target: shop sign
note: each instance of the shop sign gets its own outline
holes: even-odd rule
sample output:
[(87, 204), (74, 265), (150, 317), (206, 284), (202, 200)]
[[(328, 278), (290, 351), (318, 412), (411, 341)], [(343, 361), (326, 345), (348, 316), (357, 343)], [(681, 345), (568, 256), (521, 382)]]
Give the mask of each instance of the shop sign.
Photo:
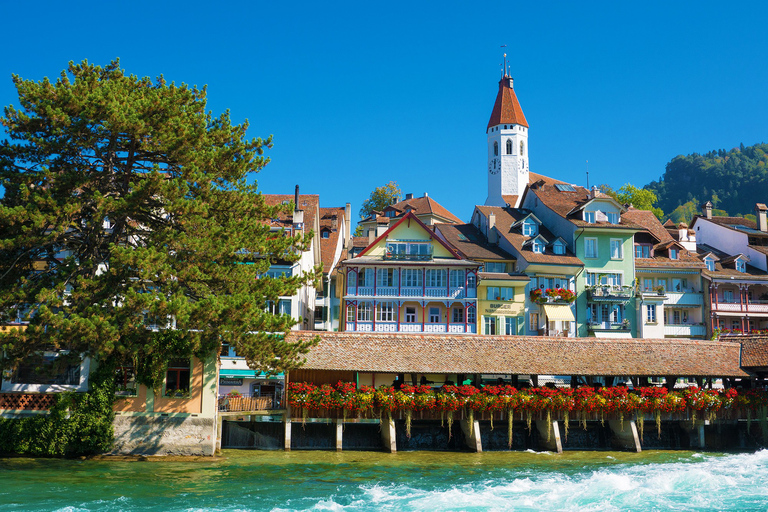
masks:
[(241, 378), (229, 378), (221, 377), (220, 380), (220, 385), (231, 386), (242, 386), (243, 384), (243, 379)]
[(513, 313), (515, 308), (513, 306), (515, 305), (508, 303), (489, 303), (483, 312), (486, 314), (496, 314)]

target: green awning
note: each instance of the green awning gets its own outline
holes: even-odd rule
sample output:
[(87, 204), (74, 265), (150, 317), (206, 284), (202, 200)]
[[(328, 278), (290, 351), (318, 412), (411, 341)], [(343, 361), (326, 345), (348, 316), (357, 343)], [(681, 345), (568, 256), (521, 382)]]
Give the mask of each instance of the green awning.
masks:
[(284, 379), (284, 373), (274, 374), (269, 377), (263, 372), (257, 375), (255, 371), (250, 369), (245, 370), (235, 369), (226, 369), (220, 371), (220, 377), (225, 378), (254, 378), (267, 379), (267, 378), (274, 379)]

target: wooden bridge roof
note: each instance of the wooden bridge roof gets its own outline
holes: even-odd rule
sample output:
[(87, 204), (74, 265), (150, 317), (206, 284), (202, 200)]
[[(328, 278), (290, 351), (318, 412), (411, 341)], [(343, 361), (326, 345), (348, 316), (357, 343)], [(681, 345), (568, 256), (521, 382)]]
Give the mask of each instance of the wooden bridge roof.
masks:
[(747, 373), (740, 368), (740, 343), (718, 341), (670, 339), (617, 339), (429, 334), (361, 333), (293, 331), (287, 337), (288, 341), (320, 336), (320, 342), (307, 353), (303, 369), (318, 370), (340, 370), (383, 373), (470, 373), (611, 376), (662, 376), (667, 375), (709, 377), (747, 377)]

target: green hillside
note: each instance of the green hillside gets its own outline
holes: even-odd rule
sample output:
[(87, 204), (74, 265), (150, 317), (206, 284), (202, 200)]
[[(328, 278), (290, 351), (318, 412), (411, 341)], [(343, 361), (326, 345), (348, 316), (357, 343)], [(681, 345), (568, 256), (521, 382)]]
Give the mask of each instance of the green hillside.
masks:
[(745, 216), (753, 213), (755, 202), (768, 203), (768, 144), (762, 143), (747, 147), (742, 144), (738, 149), (712, 151), (702, 155), (695, 153), (685, 156), (677, 156), (668, 163), (664, 174), (659, 181), (654, 181), (643, 187), (654, 192), (659, 200), (657, 204), (674, 222), (689, 221), (692, 215), (700, 211), (699, 205), (709, 199), (717, 210), (716, 214), (736, 216)]

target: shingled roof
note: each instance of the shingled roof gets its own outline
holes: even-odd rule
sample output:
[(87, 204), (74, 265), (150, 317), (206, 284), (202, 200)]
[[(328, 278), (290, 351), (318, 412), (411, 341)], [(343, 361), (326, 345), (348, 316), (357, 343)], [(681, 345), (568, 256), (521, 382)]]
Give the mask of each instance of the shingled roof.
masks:
[(741, 341), (743, 349), (742, 354), (742, 365), (746, 368), (768, 368), (768, 335), (760, 336), (739, 336), (737, 341)]
[[(426, 195), (422, 197), (406, 199), (384, 208), (383, 212), (394, 211), (398, 218), (404, 214), (409, 210), (413, 211), (417, 215), (421, 215), (432, 214), (443, 218), (448, 222), (463, 223), (460, 219), (432, 198)], [(390, 221), (388, 217), (385, 217), (386, 221)], [(370, 217), (363, 220), (370, 220)]]
[(497, 95), (490, 119), (487, 126), (487, 129), (500, 124), (515, 124), (523, 126), (527, 128), (529, 126), (526, 120), (519, 102), (514, 91), (512, 80), (509, 76), (504, 76), (499, 82), (499, 91)]
[(637, 339), (564, 338), (435, 334), (352, 333), (293, 331), (285, 338), (290, 342), (319, 336), (320, 341), (305, 357), (303, 369), (395, 373), (466, 373), (619, 376), (649, 376), (672, 375), (707, 377), (744, 377), (748, 375), (739, 367), (740, 344), (731, 342), (669, 339), (659, 340)]
[(472, 224), (439, 224), (435, 227), (448, 243), (459, 251), (466, 259), (493, 260), (515, 260), (514, 256), (501, 249), (498, 245), (490, 244), (480, 230)]
[[(319, 222), (321, 235), (320, 239), (321, 253), (321, 258), (323, 266), (323, 272), (327, 273), (331, 271), (340, 237), (344, 237), (341, 231), (345, 214), (345, 207), (319, 207), (320, 218)], [(326, 230), (330, 231), (328, 238), (323, 238), (322, 233)]]

